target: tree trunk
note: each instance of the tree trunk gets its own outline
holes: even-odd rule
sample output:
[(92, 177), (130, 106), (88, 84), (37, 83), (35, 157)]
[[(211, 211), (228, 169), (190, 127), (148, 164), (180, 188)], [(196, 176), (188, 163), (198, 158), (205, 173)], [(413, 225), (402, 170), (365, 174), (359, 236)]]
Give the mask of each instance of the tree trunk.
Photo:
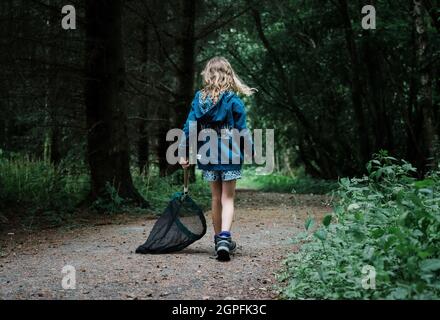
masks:
[[(177, 71), (177, 80), (176, 97), (173, 110), (171, 125), (177, 128), (182, 128), (187, 117), (194, 94), (195, 70), (195, 54), (196, 44), (195, 31), (196, 15), (198, 0), (191, 1), (181, 0), (182, 10), (182, 19), (179, 28), (181, 32), (177, 37), (177, 45), (180, 58), (179, 61), (179, 67)], [(172, 166), (162, 160), (159, 160), (162, 174), (167, 175), (171, 174), (180, 168), (179, 164)], [(192, 182), (195, 176), (193, 173), (189, 178)], [(159, 152), (166, 152), (165, 146)], [(162, 136), (165, 145), (165, 135)], [(176, 177), (180, 182), (180, 177)], [(161, 158), (165, 157), (161, 155)]]
[(180, 68), (178, 76), (178, 84), (177, 95), (178, 99), (176, 102), (176, 118), (177, 124), (181, 126), (186, 119), (189, 109), (190, 104), (192, 101), (194, 93), (195, 59), (195, 48), (196, 44), (195, 33), (196, 11), (196, 1), (191, 1), (183, 0), (183, 11), (182, 32), (180, 40), (181, 59)]
[[(374, 138), (374, 152), (383, 149), (391, 151), (393, 139), (389, 116), (386, 111), (387, 106), (385, 93), (387, 89), (386, 87), (387, 83), (385, 77), (385, 73), (383, 69), (383, 60), (380, 55), (380, 45), (374, 31), (370, 30), (363, 30), (362, 33), (361, 48), (360, 48), (365, 67), (366, 81), (365, 91), (366, 93), (365, 98), (366, 102), (369, 106), (371, 122), (370, 122), (373, 130)], [(375, 6), (375, 1), (369, 0), (363, 0), (358, 3), (362, 6), (370, 4)]]
[(349, 12), (349, 8), (346, 0), (339, 0), (340, 9), (343, 21), (346, 41), (351, 64), (351, 95), (356, 121), (357, 134), (359, 139), (360, 151), (360, 164), (363, 165), (368, 161), (371, 156), (371, 150), (368, 136), (368, 132), (364, 114), (362, 95), (363, 93), (362, 89), (361, 68), (353, 30), (351, 23)]
[[(138, 169), (141, 174), (148, 174), (149, 168), (149, 154), (150, 150), (147, 126), (145, 121), (141, 119), (138, 128), (138, 139), (137, 143), (138, 163)], [(141, 115), (145, 115), (142, 112)]]
[(420, 120), (416, 111), (417, 107), (417, 75), (416, 77), (417, 69), (416, 44), (415, 25), (411, 19), (412, 24), (411, 33), (411, 41), (412, 45), (411, 52), (411, 58), (409, 74), (410, 74), (407, 104), (403, 111), (403, 115), (405, 123), (406, 135), (406, 150), (405, 159), (415, 165), (418, 164), (421, 152), (419, 146), (417, 133), (421, 130)]
[[(52, 41), (46, 49), (46, 62), (47, 60), (46, 71), (47, 83), (45, 100), (47, 116), (46, 122), (47, 126), (47, 141), (43, 144), (48, 145), (48, 151), (47, 160), (56, 166), (61, 162), (60, 141), (61, 130), (58, 117), (58, 94), (60, 82), (59, 80), (58, 73), (55, 66), (58, 62), (59, 51), (54, 40), (57, 20), (55, 16), (51, 14), (48, 18), (47, 23), (47, 30), (48, 38)], [(49, 0), (48, 5), (52, 7), (54, 5), (53, 0)]]
[(428, 65), (427, 67), (428, 43), (428, 39), (421, 0), (413, 0), (414, 8), (413, 15), (414, 13), (415, 35), (416, 53), (419, 76), (419, 83), (418, 112), (422, 119), (422, 124), (420, 142), (422, 154), (419, 165), (420, 173), (424, 173), (433, 166), (433, 161), (434, 149), (433, 151), (435, 136), (433, 121), (432, 85), (431, 75), (431, 71)]
[(122, 46), (122, 32), (121, 28), (122, 0), (86, 0), (85, 12), (86, 22), (86, 70), (85, 101), (86, 107), (88, 136), (87, 157), (90, 168), (91, 180), (91, 192), (88, 202), (98, 198), (108, 198), (107, 186), (112, 186), (122, 198), (134, 203), (146, 205), (145, 201), (134, 187), (130, 171), (129, 158), (129, 144), (127, 130), (127, 116), (121, 96), (125, 80), (125, 71)]
[[(195, 65), (196, 43), (195, 34), (196, 14), (198, 6), (198, 0), (189, 1), (184, 0), (184, 6), (183, 13), (184, 21), (183, 26), (184, 34), (183, 32), (182, 53), (182, 71), (179, 82), (179, 94), (181, 98), (182, 105), (178, 109), (177, 119), (181, 125), (186, 119), (194, 94), (195, 70)], [(195, 181), (195, 166), (190, 167), (191, 173), (189, 177), (191, 183)]]
[[(141, 99), (139, 114), (140, 117), (138, 125), (137, 150), (138, 167), (141, 174), (144, 173), (148, 173), (149, 165), (149, 140), (147, 118), (149, 112), (150, 104), (149, 106), (150, 98), (144, 95)], [(149, 43), (149, 24), (145, 21), (142, 32), (143, 36), (142, 42), (143, 52), (142, 60), (144, 73), (147, 74), (147, 69), (149, 61), (150, 56)]]

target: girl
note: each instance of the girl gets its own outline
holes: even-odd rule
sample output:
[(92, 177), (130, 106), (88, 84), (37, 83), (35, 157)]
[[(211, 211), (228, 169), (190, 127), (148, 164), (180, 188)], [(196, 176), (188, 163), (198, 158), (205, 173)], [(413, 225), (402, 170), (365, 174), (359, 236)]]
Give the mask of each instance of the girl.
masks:
[[(212, 216), (215, 235), (214, 240), (217, 259), (221, 261), (230, 261), (230, 254), (236, 250), (236, 243), (232, 241), (231, 230), (234, 212), (234, 201), (236, 180), (241, 178), (241, 167), (244, 157), (244, 148), (240, 142), (239, 149), (235, 148), (231, 138), (233, 129), (237, 129), (245, 140), (248, 146), (253, 145), (246, 127), (246, 116), (244, 104), (236, 94), (241, 93), (248, 96), (253, 94), (257, 90), (246, 85), (238, 78), (227, 59), (220, 57), (215, 57), (207, 62), (206, 66), (201, 74), (203, 78), (203, 88), (197, 92), (193, 101), (189, 115), (183, 129), (185, 136), (181, 145), (183, 154), (188, 155), (188, 144), (189, 128), (192, 122), (197, 122), (197, 132), (204, 130), (213, 130), (217, 135), (217, 144), (209, 144), (215, 150), (209, 150), (210, 155), (216, 150), (218, 156), (209, 157), (209, 161), (203, 161), (203, 155), (197, 154), (198, 168), (202, 170), (203, 178), (210, 183), (212, 198)], [(190, 165), (187, 156), (180, 158), (180, 163), (185, 170)], [(198, 143), (198, 151), (202, 145), (211, 141), (207, 139), (204, 143)], [(238, 154), (239, 162), (232, 160)], [(224, 161), (225, 154), (228, 161)]]

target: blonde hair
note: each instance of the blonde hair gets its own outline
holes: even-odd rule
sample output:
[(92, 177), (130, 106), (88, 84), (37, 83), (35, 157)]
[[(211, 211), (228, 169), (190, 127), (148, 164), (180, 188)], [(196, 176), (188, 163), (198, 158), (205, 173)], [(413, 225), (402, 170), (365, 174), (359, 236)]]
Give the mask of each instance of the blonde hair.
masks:
[(204, 69), (201, 74), (203, 78), (203, 83), (204, 87), (201, 91), (202, 99), (206, 99), (209, 95), (213, 102), (216, 102), (222, 93), (229, 90), (249, 96), (258, 90), (248, 86), (237, 76), (228, 60), (223, 57), (214, 57), (208, 61)]

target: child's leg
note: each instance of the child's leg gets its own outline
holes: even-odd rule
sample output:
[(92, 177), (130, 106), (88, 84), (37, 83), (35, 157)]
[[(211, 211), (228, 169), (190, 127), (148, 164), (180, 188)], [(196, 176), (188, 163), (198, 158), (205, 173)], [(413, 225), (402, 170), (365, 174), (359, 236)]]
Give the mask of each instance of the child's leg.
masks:
[(230, 231), (232, 225), (234, 213), (234, 200), (235, 194), (236, 180), (229, 181), (222, 181), (221, 203), (222, 207), (221, 222), (221, 231)]
[(212, 198), (212, 217), (215, 234), (219, 234), (222, 230), (221, 231), (222, 223), (222, 201), (221, 203), (222, 195), (222, 182), (220, 181), (211, 181), (210, 183)]

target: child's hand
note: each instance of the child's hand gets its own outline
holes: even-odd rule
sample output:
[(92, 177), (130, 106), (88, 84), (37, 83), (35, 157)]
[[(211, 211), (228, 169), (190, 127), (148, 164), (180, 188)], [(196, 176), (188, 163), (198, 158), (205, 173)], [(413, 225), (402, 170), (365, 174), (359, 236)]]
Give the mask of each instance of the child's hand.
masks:
[(179, 161), (180, 165), (184, 168), (182, 169), (187, 169), (190, 165), (188, 160), (182, 157), (181, 157)]

